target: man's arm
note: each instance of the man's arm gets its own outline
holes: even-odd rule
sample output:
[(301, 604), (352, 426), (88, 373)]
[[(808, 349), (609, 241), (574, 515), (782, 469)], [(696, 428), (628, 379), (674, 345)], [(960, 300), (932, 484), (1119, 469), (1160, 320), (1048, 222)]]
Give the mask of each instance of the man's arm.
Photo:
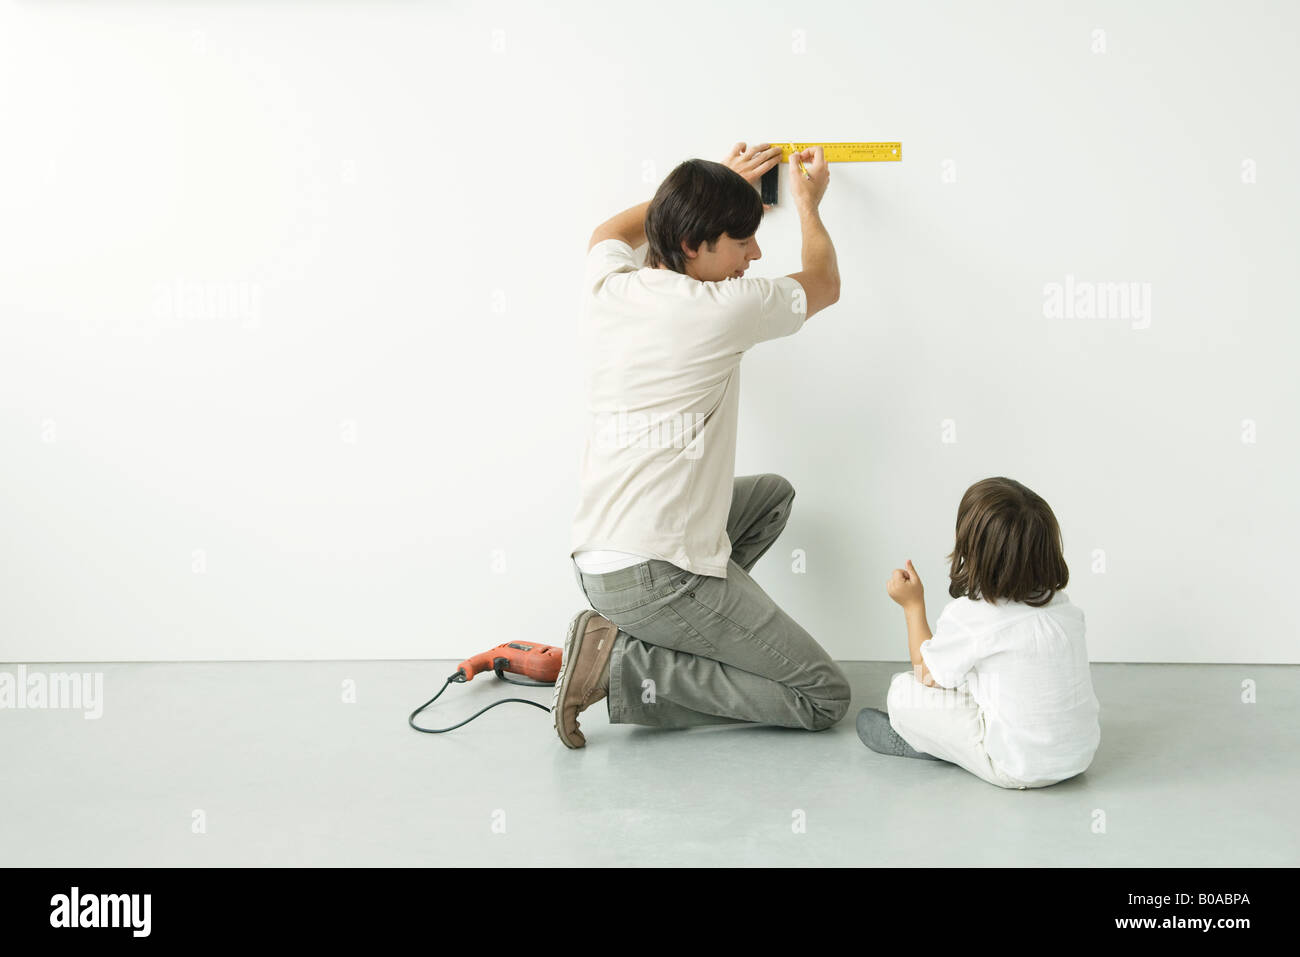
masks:
[(807, 301), (805, 321), (821, 310), (837, 302), (840, 294), (840, 279), (835, 249), (819, 213), (819, 207), (829, 182), (829, 170), (822, 147), (818, 146), (790, 155), (790, 184), (795, 207), (799, 214), (802, 234), (801, 271), (790, 275), (804, 288)]
[(840, 279), (834, 247), (817, 208), (810, 206), (800, 206), (799, 211), (802, 234), (802, 271), (790, 275), (805, 289), (807, 311), (805, 319), (838, 301), (840, 294)]
[(589, 250), (599, 242), (609, 239), (618, 239), (624, 241), (635, 250), (646, 242), (644, 227), (646, 213), (650, 200), (622, 212), (603, 223), (593, 232), (589, 245)]

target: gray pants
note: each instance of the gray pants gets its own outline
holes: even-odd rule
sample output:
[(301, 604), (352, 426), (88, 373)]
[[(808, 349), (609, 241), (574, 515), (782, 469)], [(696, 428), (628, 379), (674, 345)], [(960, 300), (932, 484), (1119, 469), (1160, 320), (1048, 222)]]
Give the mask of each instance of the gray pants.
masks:
[(696, 574), (657, 558), (603, 574), (585, 574), (574, 564), (575, 576), (592, 608), (619, 627), (610, 662), (610, 690), (606, 701), (610, 722), (673, 728), (734, 723), (758, 723), (823, 731), (840, 720), (849, 709), (851, 693), (846, 676), (817, 642), (773, 601), (748, 573), (784, 529), (795, 493), (791, 483), (777, 474), (737, 476), (727, 526), (732, 549), (726, 578)]

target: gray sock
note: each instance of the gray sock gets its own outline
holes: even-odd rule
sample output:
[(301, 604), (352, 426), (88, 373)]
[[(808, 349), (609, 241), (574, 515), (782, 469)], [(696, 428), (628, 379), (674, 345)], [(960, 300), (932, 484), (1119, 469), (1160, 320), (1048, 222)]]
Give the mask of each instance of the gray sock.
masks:
[(913, 748), (893, 730), (887, 714), (877, 709), (865, 708), (859, 714), (857, 720), (857, 729), (859, 737), (868, 748), (878, 753), (907, 757), (934, 760), (942, 760), (930, 754), (918, 751)]

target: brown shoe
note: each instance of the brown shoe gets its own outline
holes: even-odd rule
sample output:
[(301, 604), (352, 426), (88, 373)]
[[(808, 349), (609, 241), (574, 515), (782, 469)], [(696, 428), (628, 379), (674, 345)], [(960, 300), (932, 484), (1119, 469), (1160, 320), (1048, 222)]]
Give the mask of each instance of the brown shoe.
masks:
[(618, 632), (616, 625), (593, 610), (585, 609), (574, 616), (570, 623), (563, 648), (561, 669), (556, 680), (552, 708), (555, 729), (567, 748), (575, 749), (585, 747), (585, 737), (579, 729), (578, 714), (607, 695), (609, 678), (605, 673)]

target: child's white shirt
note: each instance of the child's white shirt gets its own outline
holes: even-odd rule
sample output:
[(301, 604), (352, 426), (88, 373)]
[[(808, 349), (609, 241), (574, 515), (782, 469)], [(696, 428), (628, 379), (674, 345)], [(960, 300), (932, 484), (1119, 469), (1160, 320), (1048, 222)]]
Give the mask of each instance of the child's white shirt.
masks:
[(1063, 780), (1087, 769), (1100, 743), (1099, 705), (1091, 684), (1083, 611), (1072, 604), (1064, 591), (1058, 591), (1042, 608), (1005, 600), (994, 603), (962, 597), (948, 603), (937, 621), (932, 638), (920, 644), (920, 654), (935, 682), (948, 689), (965, 685), (982, 710), (986, 724), (985, 749), (997, 769), (1018, 780)]

